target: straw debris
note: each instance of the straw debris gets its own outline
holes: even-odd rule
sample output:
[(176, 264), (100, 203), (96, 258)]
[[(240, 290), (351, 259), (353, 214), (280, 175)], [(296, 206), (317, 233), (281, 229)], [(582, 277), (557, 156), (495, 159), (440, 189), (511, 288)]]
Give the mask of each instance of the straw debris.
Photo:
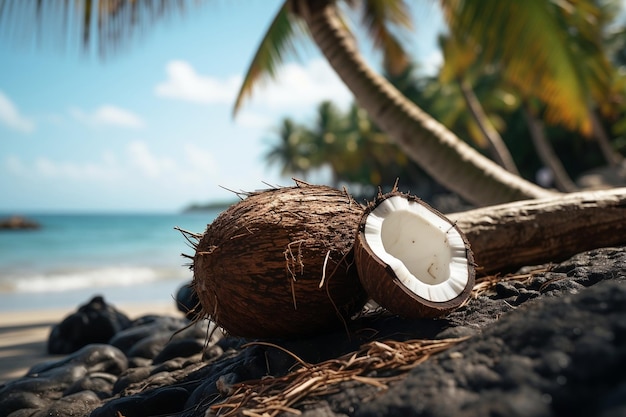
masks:
[(374, 341), (365, 344), (357, 351), (313, 365), (305, 362), (295, 355), (276, 345), (269, 343), (257, 342), (246, 345), (260, 344), (277, 348), (285, 351), (295, 358), (298, 363), (298, 368), (283, 377), (269, 377), (237, 384), (232, 387), (232, 394), (221, 403), (212, 405), (209, 409), (217, 415), (226, 417), (235, 416), (255, 416), (272, 417), (284, 412), (300, 416), (301, 412), (297, 407), (308, 400), (314, 400), (340, 391), (340, 384), (350, 382), (370, 385), (380, 389), (387, 389), (389, 383), (400, 379), (410, 370), (427, 360), (432, 356), (448, 349), (468, 338), (451, 338), (438, 340)]

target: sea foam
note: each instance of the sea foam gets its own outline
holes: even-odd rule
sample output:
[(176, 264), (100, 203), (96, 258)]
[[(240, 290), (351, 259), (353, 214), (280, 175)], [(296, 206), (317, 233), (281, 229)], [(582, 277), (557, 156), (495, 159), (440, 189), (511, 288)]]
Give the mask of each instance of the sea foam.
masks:
[(30, 275), (16, 276), (5, 279), (0, 287), (0, 291), (17, 292), (58, 292), (88, 288), (120, 287), (138, 285), (168, 279), (181, 279), (188, 275), (184, 269), (176, 270), (164, 268), (136, 267), (109, 267), (93, 269), (57, 272), (35, 273)]

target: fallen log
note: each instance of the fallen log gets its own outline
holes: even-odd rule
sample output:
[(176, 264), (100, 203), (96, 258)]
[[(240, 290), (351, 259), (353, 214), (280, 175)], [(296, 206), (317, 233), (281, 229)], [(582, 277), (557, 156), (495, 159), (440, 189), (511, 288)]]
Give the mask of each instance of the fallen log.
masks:
[(626, 244), (626, 188), (617, 188), (609, 190), (587, 191), (559, 195), (547, 198), (521, 201), (476, 209), (447, 215), (466, 235), (472, 248), (479, 273), (488, 274), (511, 271), (521, 266), (542, 264), (561, 261), (577, 253), (597, 248)]

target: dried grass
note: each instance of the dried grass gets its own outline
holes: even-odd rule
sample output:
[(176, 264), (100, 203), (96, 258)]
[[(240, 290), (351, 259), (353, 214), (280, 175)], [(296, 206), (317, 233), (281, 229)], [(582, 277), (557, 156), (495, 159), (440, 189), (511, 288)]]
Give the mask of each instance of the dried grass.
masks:
[(365, 344), (357, 351), (313, 365), (305, 362), (290, 352), (274, 344), (261, 342), (251, 343), (270, 346), (284, 351), (294, 357), (298, 363), (296, 369), (283, 377), (269, 377), (237, 384), (232, 387), (231, 394), (224, 402), (210, 406), (211, 411), (220, 416), (256, 416), (271, 417), (286, 412), (298, 415), (302, 413), (295, 407), (307, 400), (313, 400), (339, 391), (341, 383), (352, 382), (370, 385), (385, 390), (389, 382), (400, 379), (406, 372), (427, 360), (430, 356), (448, 349), (467, 338), (441, 339), (440, 340), (374, 341)]

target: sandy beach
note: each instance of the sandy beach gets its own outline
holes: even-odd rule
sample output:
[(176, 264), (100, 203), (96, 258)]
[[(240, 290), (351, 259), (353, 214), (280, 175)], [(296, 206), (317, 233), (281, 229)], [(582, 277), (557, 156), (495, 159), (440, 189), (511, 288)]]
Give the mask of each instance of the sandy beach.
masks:
[[(60, 322), (65, 317), (75, 311), (75, 307), (66, 309), (57, 309), (35, 310), (12, 312), (0, 312), (0, 384), (12, 379), (23, 376), (29, 368), (38, 363), (61, 358), (61, 355), (48, 355), (46, 349), (47, 340), (52, 326)], [(173, 315), (178, 316), (182, 314), (175, 308), (174, 301), (145, 304), (120, 304), (114, 306), (133, 320), (146, 314)]]

